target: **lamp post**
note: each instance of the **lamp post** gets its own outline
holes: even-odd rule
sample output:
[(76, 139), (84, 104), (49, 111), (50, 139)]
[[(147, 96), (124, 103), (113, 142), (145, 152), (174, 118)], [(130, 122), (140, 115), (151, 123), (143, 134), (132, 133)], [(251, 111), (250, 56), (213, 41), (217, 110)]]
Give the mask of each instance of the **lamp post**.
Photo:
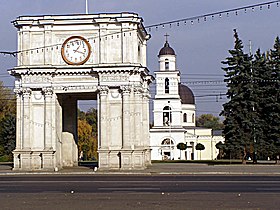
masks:
[(170, 160), (172, 160), (172, 155), (171, 157), (172, 151), (172, 141), (171, 126), (171, 112), (170, 101), (168, 101), (169, 106), (168, 104), (168, 109), (169, 113), (168, 111), (169, 119), (169, 127), (170, 141)]
[[(256, 147), (256, 143), (255, 126), (255, 122), (253, 122), (253, 163), (257, 163)], [(251, 85), (253, 85), (254, 73), (253, 65), (252, 64), (252, 60), (251, 63)], [(249, 41), (249, 51), (251, 57), (252, 55), (252, 43), (250, 39)], [(254, 103), (252, 108), (253, 114), (253, 118), (255, 115), (255, 107)], [(252, 86), (252, 96), (253, 94), (254, 86), (253, 88)], [(254, 119), (252, 118), (250, 119), (254, 121)]]

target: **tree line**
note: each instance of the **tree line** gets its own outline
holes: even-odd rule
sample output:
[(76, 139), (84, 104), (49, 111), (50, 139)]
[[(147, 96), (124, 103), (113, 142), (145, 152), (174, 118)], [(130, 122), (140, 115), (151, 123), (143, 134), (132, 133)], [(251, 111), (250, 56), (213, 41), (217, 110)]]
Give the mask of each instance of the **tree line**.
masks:
[(225, 144), (219, 146), (225, 153), (225, 158), (233, 158), (245, 160), (249, 157), (256, 161), (257, 159), (274, 159), (279, 158), (280, 150), (280, 96), (279, 92), (280, 82), (280, 41), (279, 37), (276, 38), (272, 49), (266, 52), (261, 52), (260, 48), (253, 54), (244, 53), (243, 44), (236, 30), (234, 30), (234, 48), (229, 51), (230, 56), (225, 59), (222, 63), (224, 65), (223, 69), (225, 73), (225, 81), (228, 89), (227, 94), (228, 102), (224, 104), (221, 114), (225, 118), (224, 123), (224, 128), (223, 132), (225, 139)]

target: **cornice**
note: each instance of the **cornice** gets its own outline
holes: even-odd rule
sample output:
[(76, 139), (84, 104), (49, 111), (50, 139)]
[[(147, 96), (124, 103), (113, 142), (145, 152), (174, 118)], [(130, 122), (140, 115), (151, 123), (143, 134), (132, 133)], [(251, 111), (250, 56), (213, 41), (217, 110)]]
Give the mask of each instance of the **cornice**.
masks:
[(31, 67), (33, 66), (25, 67), (16, 67), (12, 69), (8, 70), (9, 74), (14, 76), (19, 75), (73, 75), (91, 74), (100, 73), (113, 73), (128, 72), (131, 74), (136, 74), (140, 73), (146, 75), (148, 75), (149, 71), (146, 67), (142, 67), (139, 65), (128, 65), (124, 64), (124, 65), (109, 66), (107, 65), (89, 66), (85, 65), (81, 66), (37, 66)]
[(143, 19), (140, 17), (135, 13), (130, 13), (125, 12), (121, 13), (111, 13), (89, 14), (80, 14), (58, 15), (52, 15), (30, 16), (19, 16), (16, 20), (12, 21), (15, 27), (20, 28), (24, 26), (28, 26), (30, 27), (34, 26), (51, 25), (70, 25), (93, 24), (111, 24), (132, 23), (139, 24), (139, 22), (142, 26)]

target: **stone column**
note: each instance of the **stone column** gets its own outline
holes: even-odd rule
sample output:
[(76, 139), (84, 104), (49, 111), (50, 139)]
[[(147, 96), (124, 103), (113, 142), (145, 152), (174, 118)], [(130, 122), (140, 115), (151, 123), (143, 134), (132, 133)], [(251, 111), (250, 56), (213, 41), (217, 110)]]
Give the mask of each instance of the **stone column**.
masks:
[(14, 151), (13, 150), (14, 160), (14, 170), (19, 170), (21, 167), (21, 156), (20, 152), (23, 147), (23, 138), (22, 134), (23, 130), (23, 106), (22, 99), (23, 101), (22, 93), (22, 89), (20, 88), (18, 88), (13, 91), (16, 93), (16, 147)]
[(137, 87), (134, 89), (135, 95), (134, 101), (135, 111), (134, 116), (135, 132), (134, 130), (135, 136), (135, 145), (139, 147), (139, 146), (143, 146), (143, 140), (144, 142), (143, 135), (144, 134), (142, 131), (142, 89), (141, 87)]
[(22, 144), (23, 138), (22, 134), (23, 130), (23, 105), (22, 101), (23, 101), (22, 89), (18, 88), (19, 89), (15, 89), (14, 92), (16, 95), (16, 150), (18, 150), (22, 149), (22, 148), (23, 142)]
[(143, 136), (144, 146), (149, 147), (150, 143), (149, 134), (149, 97), (148, 99), (149, 95), (146, 91), (143, 95), (142, 106), (142, 112), (143, 129)]
[(22, 89), (23, 96), (22, 94), (23, 101), (22, 104), (23, 105), (22, 110), (22, 117), (20, 123), (21, 131), (20, 135), (21, 135), (20, 139), (22, 140), (21, 143), (20, 147), (21, 147), (19, 150), (14, 152), (15, 157), (14, 158), (15, 167), (13, 168), (16, 170), (31, 170), (32, 168), (32, 159), (31, 154), (32, 156), (31, 134), (31, 120), (30, 116), (31, 102), (31, 94), (32, 92), (30, 88), (26, 88)]
[(135, 104), (134, 91), (134, 87), (131, 87), (131, 90), (129, 99), (128, 103), (130, 107), (129, 115), (130, 121), (130, 127), (129, 125), (130, 133), (130, 143), (129, 143), (131, 147), (134, 147), (135, 143)]
[(98, 124), (98, 143), (99, 163), (99, 168), (100, 170), (105, 169), (110, 167), (110, 156), (111, 152), (109, 149), (109, 144), (110, 146), (109, 139), (108, 130), (110, 129), (108, 126), (108, 96), (109, 88), (106, 86), (100, 86), (99, 89), (99, 102), (98, 117), (99, 115)]
[(123, 86), (121, 87), (122, 93), (122, 114), (122, 133), (123, 137), (122, 142), (124, 148), (129, 148), (131, 147), (130, 136), (130, 105), (129, 101), (130, 93), (131, 90), (130, 90), (129, 86)]
[(151, 165), (151, 156), (150, 143), (149, 126), (149, 98), (150, 96), (148, 91), (145, 91), (143, 94), (142, 108), (143, 122), (142, 128), (143, 130), (143, 137), (142, 135), (144, 147), (146, 148), (145, 153), (145, 164), (147, 165)]
[(108, 113), (107, 111), (108, 107), (108, 94), (109, 88), (106, 86), (100, 86), (99, 88), (100, 94), (99, 92), (100, 97), (99, 106), (99, 120), (100, 118), (99, 127), (99, 148), (107, 148), (109, 147), (108, 134), (107, 136), (108, 125), (107, 127)]
[(31, 138), (30, 134), (31, 124), (30, 114), (31, 102), (31, 94), (32, 92), (30, 88), (27, 88), (23, 89), (23, 110), (22, 131), (23, 140), (22, 143), (22, 148), (25, 150), (30, 150), (31, 148)]
[(53, 93), (52, 88), (44, 88), (43, 91), (45, 99), (44, 104), (45, 102), (44, 115), (44, 149), (47, 150), (52, 150), (52, 97)]

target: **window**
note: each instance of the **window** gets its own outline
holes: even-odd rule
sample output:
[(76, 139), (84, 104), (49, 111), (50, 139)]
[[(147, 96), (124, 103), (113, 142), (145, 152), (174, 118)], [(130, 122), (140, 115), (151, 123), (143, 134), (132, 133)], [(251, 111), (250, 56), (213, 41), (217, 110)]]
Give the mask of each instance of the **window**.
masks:
[(164, 146), (165, 145), (174, 145), (174, 143), (171, 139), (167, 138), (163, 140), (161, 144)]
[(163, 140), (161, 144), (161, 149), (162, 159), (165, 160), (171, 160), (171, 155), (173, 156), (172, 154), (174, 153), (170, 151), (173, 150), (174, 150), (174, 144), (173, 140), (169, 139), (171, 138), (167, 138)]
[(166, 126), (170, 126), (172, 121), (172, 118), (171, 107), (167, 106), (165, 106), (163, 110), (163, 125)]
[(185, 112), (183, 115), (183, 122), (187, 122), (187, 114)]
[(169, 63), (168, 59), (165, 59), (165, 70), (169, 70)]
[(192, 113), (192, 123), (194, 123), (195, 117), (194, 113), (193, 115)]
[(169, 80), (167, 77), (165, 80), (165, 93), (169, 93)]
[(169, 62), (165, 62), (165, 70), (169, 70)]

